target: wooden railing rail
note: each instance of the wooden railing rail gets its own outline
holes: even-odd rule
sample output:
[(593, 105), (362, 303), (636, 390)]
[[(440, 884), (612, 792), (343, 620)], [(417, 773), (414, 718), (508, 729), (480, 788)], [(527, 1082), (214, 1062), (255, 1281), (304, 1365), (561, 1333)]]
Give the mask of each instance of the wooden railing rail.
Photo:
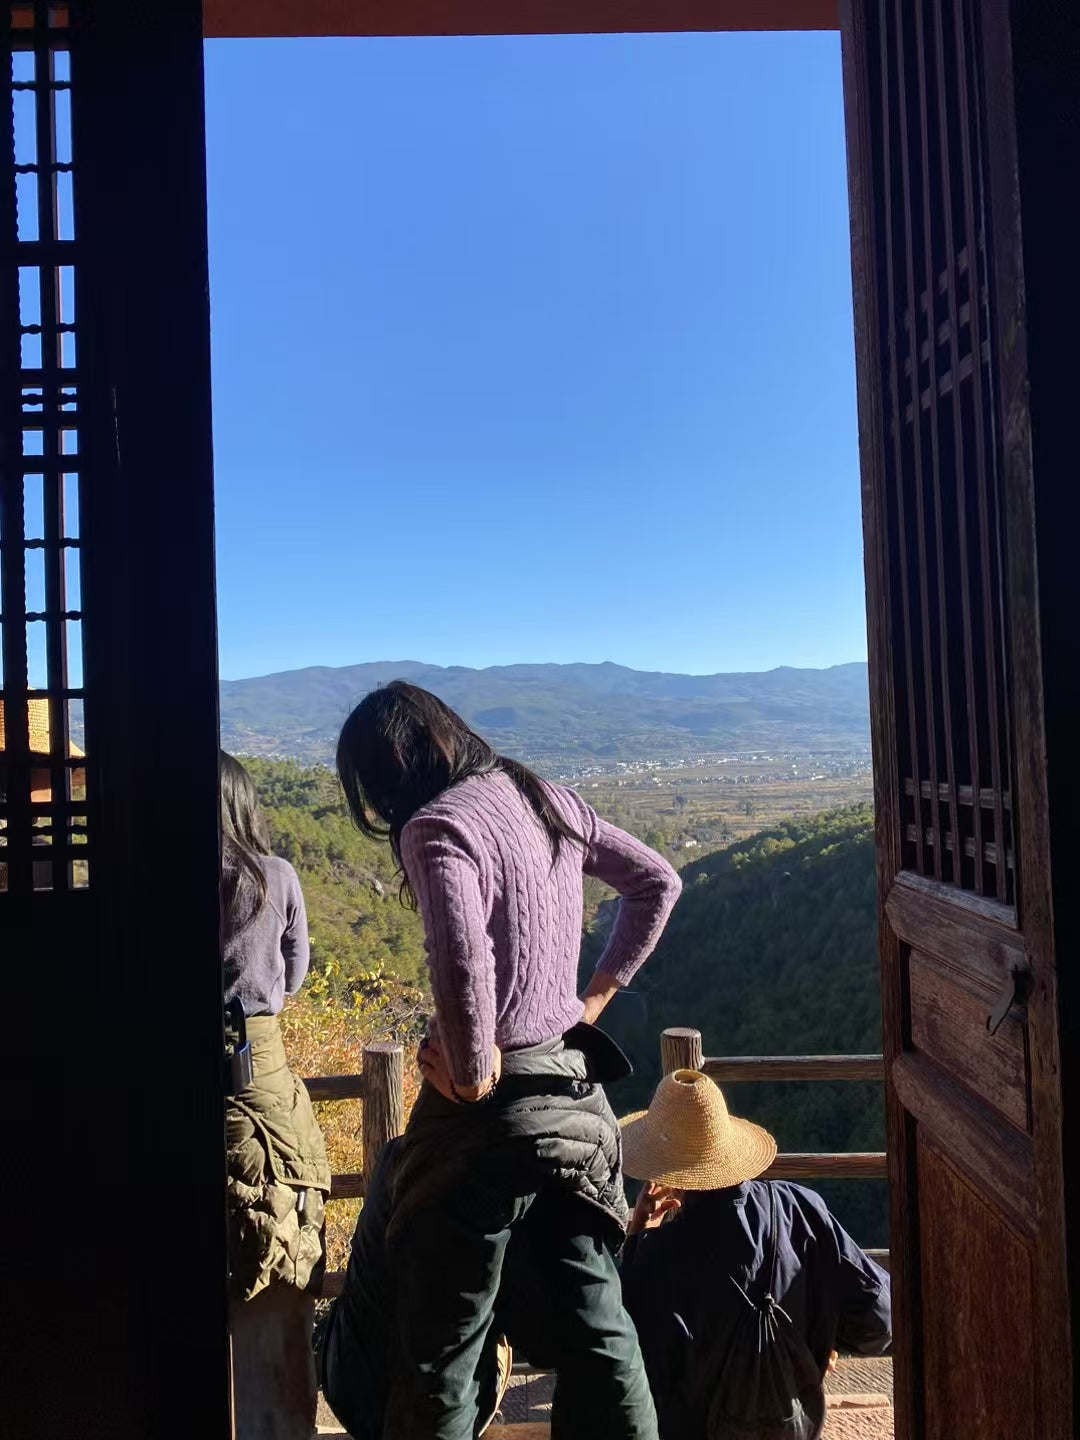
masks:
[(781, 1180), (827, 1179), (884, 1179), (887, 1175), (885, 1152), (788, 1152), (778, 1154), (774, 1163), (765, 1173), (763, 1178)]
[(760, 1081), (868, 1081), (881, 1082), (884, 1077), (883, 1057), (879, 1055), (827, 1055), (823, 1056), (752, 1056), (704, 1058), (703, 1071), (720, 1084)]
[(723, 1084), (757, 1081), (880, 1081), (885, 1077), (882, 1054), (835, 1055), (704, 1057), (701, 1035), (696, 1029), (678, 1027), (665, 1030), (661, 1038), (661, 1056), (663, 1072), (667, 1074), (678, 1068), (696, 1069)]
[(347, 1075), (325, 1076), (305, 1078), (304, 1083), (312, 1100), (316, 1102), (328, 1102), (363, 1099), (364, 1093), (364, 1077), (359, 1074), (345, 1074)]
[(361, 1198), (366, 1195), (367, 1177), (363, 1172), (332, 1174), (329, 1200), (337, 1200)]

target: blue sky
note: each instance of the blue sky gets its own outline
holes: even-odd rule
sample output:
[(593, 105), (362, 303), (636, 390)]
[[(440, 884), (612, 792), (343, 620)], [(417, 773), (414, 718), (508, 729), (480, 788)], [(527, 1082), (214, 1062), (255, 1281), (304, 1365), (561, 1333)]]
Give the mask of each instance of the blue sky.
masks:
[(309, 665), (410, 658), (445, 664), (612, 660), (639, 668), (705, 672), (837, 663), (865, 657), (851, 306), (838, 36), (801, 34), (234, 42), (210, 42), (206, 54), (221, 670), (229, 678)]

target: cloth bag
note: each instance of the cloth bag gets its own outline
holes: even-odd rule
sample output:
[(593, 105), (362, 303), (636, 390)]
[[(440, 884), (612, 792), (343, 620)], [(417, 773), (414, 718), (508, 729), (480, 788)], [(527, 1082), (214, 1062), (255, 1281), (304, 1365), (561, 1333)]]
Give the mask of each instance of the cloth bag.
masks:
[(779, 1245), (775, 1193), (770, 1189), (770, 1262), (766, 1271), (768, 1290), (759, 1301), (752, 1299), (733, 1277), (729, 1277), (746, 1304), (717, 1368), (708, 1367), (705, 1372), (718, 1375), (707, 1403), (706, 1440), (818, 1440), (824, 1428), (826, 1404), (823, 1377), (809, 1347), (775, 1297)]

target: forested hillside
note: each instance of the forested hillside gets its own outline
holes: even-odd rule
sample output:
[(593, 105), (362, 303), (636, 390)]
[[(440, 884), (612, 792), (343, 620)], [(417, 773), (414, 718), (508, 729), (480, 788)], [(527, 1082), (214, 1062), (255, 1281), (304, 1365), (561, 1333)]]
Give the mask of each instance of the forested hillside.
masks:
[(273, 851), (292, 862), (301, 879), (308, 913), (313, 968), (327, 994), (336, 1000), (379, 1000), (389, 1028), (407, 1039), (423, 1006), (426, 978), (422, 926), (415, 912), (399, 903), (399, 883), (388, 844), (361, 835), (349, 816), (334, 772), (324, 768), (305, 769), (294, 762), (243, 759), (255, 782), (269, 823)]
[[(872, 816), (868, 807), (853, 807), (803, 821), (789, 822), (706, 856), (682, 868), (684, 892), (654, 955), (641, 972), (639, 988), (648, 996), (654, 1021), (670, 1024), (694, 1023), (705, 1032), (710, 1053), (814, 1053), (877, 1048), (879, 1026), (875, 936)], [(598, 942), (599, 936), (590, 938), (590, 953)]]

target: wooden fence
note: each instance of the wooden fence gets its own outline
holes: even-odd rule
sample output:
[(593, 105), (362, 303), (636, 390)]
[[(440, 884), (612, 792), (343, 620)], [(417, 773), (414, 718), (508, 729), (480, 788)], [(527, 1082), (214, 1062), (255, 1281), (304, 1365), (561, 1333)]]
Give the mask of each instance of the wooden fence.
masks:
[[(362, 1100), (363, 1172), (333, 1176), (330, 1200), (363, 1197), (366, 1177), (371, 1174), (385, 1144), (405, 1130), (403, 1047), (395, 1043), (364, 1046), (362, 1074), (310, 1078), (305, 1081), (312, 1101)], [(752, 1081), (881, 1081), (884, 1076), (882, 1055), (704, 1057), (700, 1031), (687, 1028), (670, 1028), (661, 1035), (661, 1061), (664, 1074), (683, 1068), (702, 1071), (721, 1085)], [(881, 1152), (794, 1152), (778, 1154), (766, 1177), (785, 1180), (840, 1179), (881, 1179), (886, 1177), (886, 1155)], [(340, 1294), (344, 1272), (331, 1272), (325, 1278), (323, 1296), (330, 1297)], [(868, 1253), (887, 1267), (888, 1251), (871, 1249)]]

